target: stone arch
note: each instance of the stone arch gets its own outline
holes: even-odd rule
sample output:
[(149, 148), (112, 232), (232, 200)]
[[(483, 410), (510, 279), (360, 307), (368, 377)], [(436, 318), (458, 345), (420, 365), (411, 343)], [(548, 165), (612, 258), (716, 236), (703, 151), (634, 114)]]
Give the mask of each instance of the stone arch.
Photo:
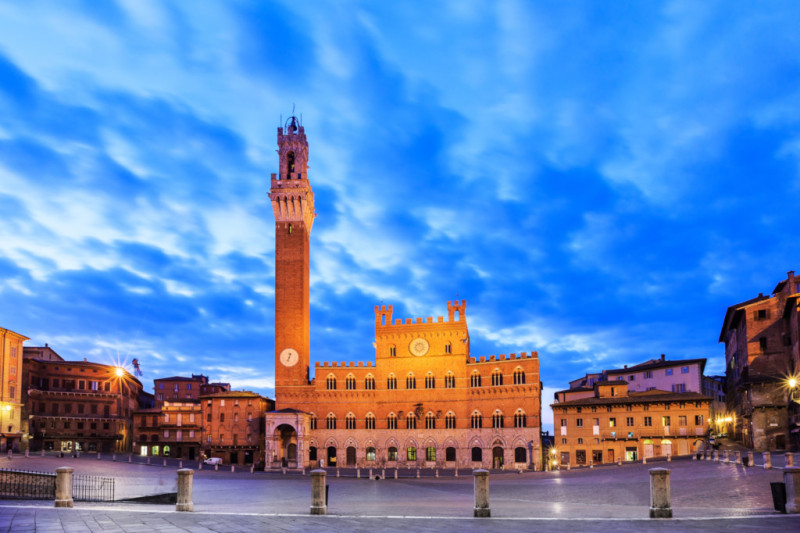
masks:
[(523, 436), (518, 435), (513, 437), (512, 444), (513, 442), (512, 446), (513, 448), (520, 447), (524, 447), (527, 449), (529, 443), (530, 442), (522, 437)]
[(387, 449), (392, 446), (397, 448), (399, 445), (398, 441), (393, 437), (388, 438), (385, 443), (385, 448)]
[(429, 436), (423, 441), (423, 448), (431, 447), (431, 446), (438, 449), (437, 443), (435, 439), (433, 437)]
[(403, 447), (406, 448), (412, 447), (419, 448), (419, 446), (415, 438), (411, 437), (408, 437), (404, 442)]
[(473, 436), (469, 441), (468, 447), (471, 448), (476, 447), (485, 448), (484, 444), (482, 440), (479, 436)]
[(331, 436), (326, 439), (325, 443), (325, 447), (334, 447), (338, 449), (339, 447), (337, 440), (333, 437)]
[(352, 437), (348, 437), (346, 441), (345, 442), (344, 447), (353, 447), (358, 448), (358, 442)]
[(501, 446), (506, 449), (509, 447), (505, 438), (498, 434), (494, 434), (496, 435), (493, 435), (490, 441), (491, 443), (491, 447), (500, 446)]
[(444, 441), (442, 446), (444, 447), (442, 448), (453, 447), (458, 448), (459, 446), (457, 440), (452, 437), (447, 437)]

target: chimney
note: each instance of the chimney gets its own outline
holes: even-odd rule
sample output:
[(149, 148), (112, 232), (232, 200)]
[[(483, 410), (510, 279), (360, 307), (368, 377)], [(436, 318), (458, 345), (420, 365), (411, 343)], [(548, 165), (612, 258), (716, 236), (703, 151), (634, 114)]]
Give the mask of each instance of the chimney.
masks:
[(45, 348), (48, 348), (49, 346), (49, 344), (47, 343), (45, 343)]
[(662, 362), (665, 361), (665, 354), (661, 354), (660, 357)]

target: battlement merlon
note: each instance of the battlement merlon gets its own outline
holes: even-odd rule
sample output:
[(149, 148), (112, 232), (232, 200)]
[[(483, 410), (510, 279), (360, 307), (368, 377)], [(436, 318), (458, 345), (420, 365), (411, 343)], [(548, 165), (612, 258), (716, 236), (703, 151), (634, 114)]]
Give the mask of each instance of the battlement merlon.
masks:
[(436, 331), (443, 329), (462, 330), (467, 331), (467, 325), (465, 312), (466, 306), (466, 300), (447, 302), (448, 312), (448, 320), (446, 321), (440, 316), (435, 319), (431, 317), (424, 318), (420, 317), (400, 319), (393, 317), (393, 306), (375, 306), (375, 320), (376, 336), (383, 334), (389, 334), (405, 329), (417, 331), (429, 330)]
[(466, 311), (466, 300), (457, 300), (453, 302), (447, 301), (448, 315), (448, 319), (450, 322), (457, 321), (461, 321), (466, 320), (465, 309)]
[(389, 306), (375, 306), (375, 321), (376, 327), (380, 326), (384, 326), (391, 325), (392, 321), (393, 308), (390, 304)]

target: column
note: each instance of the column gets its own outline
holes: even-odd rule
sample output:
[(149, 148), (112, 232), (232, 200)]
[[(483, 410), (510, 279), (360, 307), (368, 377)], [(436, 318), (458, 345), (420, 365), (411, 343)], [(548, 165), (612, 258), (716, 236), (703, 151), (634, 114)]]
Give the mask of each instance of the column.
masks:
[(73, 508), (73, 475), (74, 469), (70, 467), (60, 467), (56, 469), (57, 476), (56, 481), (55, 507), (64, 507)]
[(672, 511), (670, 501), (670, 470), (661, 468), (650, 469), (650, 494), (651, 498), (650, 515), (651, 518), (672, 518)]
[(784, 468), (783, 476), (786, 489), (786, 495), (787, 499), (786, 504), (786, 512), (793, 514), (800, 513), (800, 467), (792, 467), (794, 466)]
[(488, 470), (482, 469), (477, 469), (473, 472), (474, 478), (474, 496), (475, 502), (474, 513), (474, 517), (489, 517), (491, 516), (489, 504), (489, 474)]
[(311, 486), (312, 491), (311, 500), (310, 514), (315, 515), (327, 515), (326, 486), (326, 478), (327, 472), (323, 469), (315, 469), (310, 472), (312, 481)]
[(177, 472), (177, 483), (178, 487), (177, 496), (176, 511), (193, 512), (193, 503), (192, 499), (193, 493), (193, 475), (194, 471), (191, 469), (179, 469)]

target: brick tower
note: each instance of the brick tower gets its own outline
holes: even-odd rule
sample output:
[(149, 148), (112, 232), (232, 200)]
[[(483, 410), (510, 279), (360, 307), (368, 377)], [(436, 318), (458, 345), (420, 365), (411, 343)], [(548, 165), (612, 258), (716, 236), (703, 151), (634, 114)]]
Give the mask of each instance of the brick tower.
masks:
[(303, 127), (293, 115), (286, 122), (285, 127), (278, 127), (279, 173), (271, 176), (270, 196), (275, 218), (275, 387), (276, 403), (280, 403), (293, 388), (307, 386), (309, 381), (309, 238), (315, 216), (314, 195), (307, 176), (308, 160), (308, 144)]

